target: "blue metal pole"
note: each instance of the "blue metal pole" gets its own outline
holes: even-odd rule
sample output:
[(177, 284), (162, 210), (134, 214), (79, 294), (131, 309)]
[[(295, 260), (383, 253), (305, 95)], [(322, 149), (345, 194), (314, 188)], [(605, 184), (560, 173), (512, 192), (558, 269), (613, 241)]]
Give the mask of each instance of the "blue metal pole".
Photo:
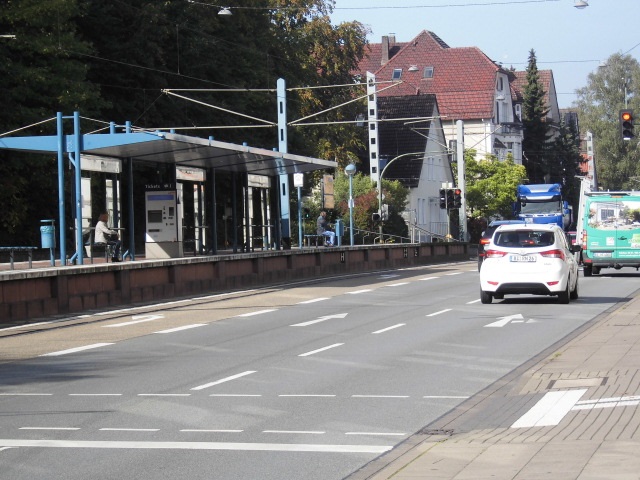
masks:
[[(83, 264), (84, 258), (84, 248), (82, 232), (82, 196), (81, 173), (81, 162), (82, 140), (80, 130), (80, 123), (79, 112), (74, 112), (74, 132), (75, 154), (75, 174), (76, 196), (76, 248), (78, 264)], [(61, 257), (61, 260), (66, 262), (66, 257)]]
[[(58, 155), (58, 191), (59, 213), (59, 239), (61, 264), (63, 259), (66, 259), (66, 243), (65, 238), (66, 234), (65, 211), (64, 188), (64, 145), (63, 122), (63, 117), (61, 112), (58, 112), (56, 121), (57, 125)], [(53, 254), (51, 256), (51, 265), (55, 266), (55, 260)]]

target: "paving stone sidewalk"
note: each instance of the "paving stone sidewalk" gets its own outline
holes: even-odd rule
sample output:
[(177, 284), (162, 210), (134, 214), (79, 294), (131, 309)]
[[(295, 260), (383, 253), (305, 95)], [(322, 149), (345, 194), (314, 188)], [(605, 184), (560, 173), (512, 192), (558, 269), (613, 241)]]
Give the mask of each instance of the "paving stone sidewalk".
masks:
[(455, 480), (509, 479), (518, 480), (560, 479), (599, 480), (640, 480), (640, 296), (636, 296), (620, 307), (601, 316), (583, 327), (576, 336), (547, 350), (541, 360), (504, 378), (394, 449), (349, 477), (354, 480), (373, 479), (413, 480), (420, 479)]

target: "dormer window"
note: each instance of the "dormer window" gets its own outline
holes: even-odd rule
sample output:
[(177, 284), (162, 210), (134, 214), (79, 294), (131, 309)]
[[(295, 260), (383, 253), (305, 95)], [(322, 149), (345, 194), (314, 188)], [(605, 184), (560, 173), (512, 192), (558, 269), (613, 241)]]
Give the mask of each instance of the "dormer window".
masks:
[(424, 78), (433, 78), (434, 68), (435, 67), (429, 66), (424, 68), (423, 77)]
[(504, 87), (503, 80), (504, 80), (503, 77), (498, 77), (497, 82), (497, 89), (498, 91), (502, 91)]
[(402, 75), (402, 68), (395, 68), (393, 71), (392, 76), (392, 80), (400, 80)]

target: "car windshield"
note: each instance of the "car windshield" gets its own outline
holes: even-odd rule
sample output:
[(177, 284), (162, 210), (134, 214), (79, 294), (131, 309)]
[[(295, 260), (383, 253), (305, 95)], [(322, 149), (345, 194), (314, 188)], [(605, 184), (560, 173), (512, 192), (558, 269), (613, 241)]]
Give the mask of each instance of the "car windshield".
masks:
[(540, 202), (528, 202), (522, 203), (521, 208), (521, 214), (532, 214), (553, 213), (562, 211), (562, 205), (560, 201), (556, 200), (550, 200), (552, 201)]
[(504, 247), (532, 248), (550, 246), (554, 244), (554, 236), (553, 232), (545, 231), (521, 230), (516, 231), (507, 231), (496, 234), (494, 241), (497, 246)]

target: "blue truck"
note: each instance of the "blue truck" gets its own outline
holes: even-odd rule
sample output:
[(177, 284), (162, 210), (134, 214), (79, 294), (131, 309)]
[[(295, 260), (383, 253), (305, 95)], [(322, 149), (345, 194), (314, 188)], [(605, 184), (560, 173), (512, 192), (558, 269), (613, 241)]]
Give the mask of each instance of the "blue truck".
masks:
[(556, 183), (554, 184), (522, 184), (517, 186), (516, 191), (516, 201), (514, 204), (514, 217), (522, 220), (526, 223), (550, 224), (556, 224), (566, 231), (569, 229), (572, 221), (572, 210), (567, 201), (563, 199), (562, 192), (562, 188), (560, 184)]

